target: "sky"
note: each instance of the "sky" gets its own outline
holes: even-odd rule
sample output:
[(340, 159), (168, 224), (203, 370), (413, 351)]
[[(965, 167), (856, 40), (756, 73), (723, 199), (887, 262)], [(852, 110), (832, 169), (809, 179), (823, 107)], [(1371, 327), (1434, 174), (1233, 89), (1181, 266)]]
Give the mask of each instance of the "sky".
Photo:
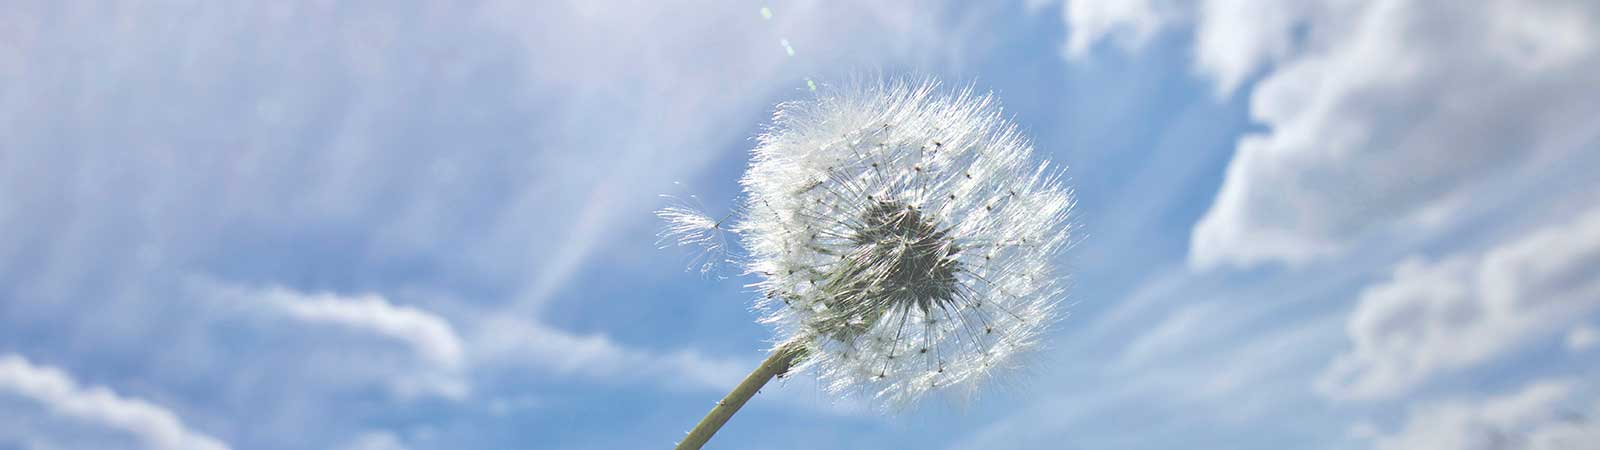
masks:
[(911, 410), (885, 414), (862, 399), (829, 397), (805, 373), (768, 385), (707, 446), (746, 449), (1600, 449), (1600, 102), (1600, 3), (1580, 0), (1038, 0), (1022, 2), (624, 1), (5, 1), (0, 16), (0, 425), (0, 449), (666, 449), (765, 356), (773, 331), (756, 322), (749, 277), (708, 278), (686, 271), (687, 250), (657, 247), (659, 194), (699, 196), (715, 214), (733, 207), (750, 150), (779, 102), (813, 98), (810, 87), (861, 79), (929, 76), (994, 94), (1043, 157), (1062, 165), (1077, 197), (1075, 246), (1057, 262), (1070, 281), (1066, 314), (1021, 371), (1004, 375), (971, 399), (938, 397)]

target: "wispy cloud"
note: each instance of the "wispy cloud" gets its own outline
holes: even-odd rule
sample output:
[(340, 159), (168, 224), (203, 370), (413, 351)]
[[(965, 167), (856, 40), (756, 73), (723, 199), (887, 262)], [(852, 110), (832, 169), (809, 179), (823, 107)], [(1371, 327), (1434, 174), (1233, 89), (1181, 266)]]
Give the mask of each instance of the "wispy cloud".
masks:
[(279, 287), (271, 287), (257, 293), (296, 319), (311, 323), (326, 323), (378, 334), (406, 342), (426, 358), (444, 367), (459, 367), (463, 359), (462, 343), (447, 320), (436, 315), (411, 307), (394, 305), (381, 296), (370, 294), (346, 297), (326, 293), (304, 294)]
[(951, 448), (1058, 448), (1065, 443), (1082, 448), (1125, 446), (1162, 448), (1180, 441), (1153, 436), (1107, 436), (1095, 431), (1109, 427), (1134, 427), (1126, 417), (1140, 417), (1136, 428), (1144, 430), (1183, 430), (1192, 439), (1221, 438), (1291, 410), (1302, 416), (1304, 421), (1276, 421), (1275, 432), (1303, 436), (1316, 433), (1313, 423), (1326, 417), (1306, 404), (1318, 400), (1307, 386), (1325, 363), (1326, 351), (1337, 347), (1343, 318), (1336, 314), (1297, 312), (1307, 302), (1320, 301), (1340, 286), (1346, 274), (1319, 280), (1272, 279), (1254, 283), (1231, 282), (1220, 286), (1206, 276), (1179, 272), (1151, 281), (1125, 299), (1106, 299), (1120, 306), (1097, 316), (1078, 319), (1090, 328), (1064, 334), (1057, 364), (1072, 368), (1059, 376), (1072, 382), (1053, 383), (1030, 396), (1027, 406), (983, 427)]
[[(360, 347), (373, 349), (366, 362), (379, 367), (399, 363), (392, 371), (343, 370), (346, 374), (367, 373), (363, 378), (371, 382), (386, 383), (401, 396), (436, 395), (459, 400), (470, 392), (463, 341), (448, 320), (434, 313), (411, 306), (397, 305), (377, 294), (342, 295), (330, 293), (308, 293), (277, 286), (257, 287), (195, 278), (189, 287), (197, 302), (213, 305), (225, 312), (198, 319), (220, 322), (241, 322), (271, 325), (287, 334), (302, 333), (318, 336), (317, 342), (304, 342), (299, 350), (302, 361), (317, 361), (319, 354), (332, 355)], [(363, 357), (346, 358), (347, 363), (362, 364)], [(394, 357), (392, 347), (404, 348), (399, 358)], [(291, 362), (297, 357), (286, 355)]]
[(1575, 352), (1584, 352), (1594, 348), (1596, 344), (1600, 344), (1600, 330), (1591, 325), (1584, 324), (1573, 328), (1567, 335), (1565, 341), (1568, 350)]
[(256, 314), (224, 319), (270, 321), (282, 316), (296, 323), (295, 328), (331, 327), (343, 333), (324, 337), (342, 339), (328, 344), (331, 348), (358, 345), (358, 340), (376, 338), (404, 345), (416, 361), (407, 370), (382, 377), (392, 383), (404, 394), (418, 388), (462, 401), (469, 392), (468, 380), (483, 370), (523, 370), (573, 381), (607, 384), (643, 384), (695, 390), (722, 390), (739, 381), (761, 356), (755, 353), (748, 358), (720, 358), (692, 349), (632, 348), (602, 333), (575, 334), (529, 319), (490, 312), (466, 314), (457, 319), (468, 334), (459, 336), (451, 320), (417, 306), (398, 305), (381, 294), (344, 294), (304, 292), (278, 286), (255, 287), (211, 281), (194, 282), (194, 288), (210, 302), (229, 304), (242, 313)]
[[(134, 436), (148, 449), (197, 450), (225, 450), (230, 447), (214, 437), (190, 429), (170, 410), (142, 399), (125, 397), (103, 386), (81, 386), (69, 373), (53, 367), (36, 365), (16, 354), (0, 355), (0, 394), (10, 394), (35, 402), (45, 412), (79, 422), (88, 427), (99, 427), (116, 430)], [(33, 435), (17, 437), (21, 439), (42, 441), (41, 446), (55, 439), (79, 439), (70, 435), (64, 436)], [(32, 433), (43, 433), (42, 429)]]
[(472, 341), (476, 358), (482, 363), (531, 369), (545, 373), (581, 378), (639, 382), (658, 382), (671, 387), (699, 389), (724, 389), (741, 379), (754, 363), (750, 361), (713, 358), (693, 350), (668, 351), (635, 349), (622, 346), (603, 334), (576, 335), (524, 320), (505, 318), (487, 318), (475, 328), (476, 332)]
[(399, 436), (391, 432), (383, 431), (369, 431), (356, 436), (339, 448), (339, 450), (408, 450), (410, 449)]

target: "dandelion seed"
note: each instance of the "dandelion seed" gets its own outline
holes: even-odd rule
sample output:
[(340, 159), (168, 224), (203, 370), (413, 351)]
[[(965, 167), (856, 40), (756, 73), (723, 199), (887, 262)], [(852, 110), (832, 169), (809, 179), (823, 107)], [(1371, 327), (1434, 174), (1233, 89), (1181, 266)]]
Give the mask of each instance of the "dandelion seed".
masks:
[(705, 208), (700, 203), (697, 197), (690, 195), (687, 200), (675, 196), (663, 195), (670, 205), (655, 212), (656, 216), (667, 224), (658, 234), (657, 247), (665, 248), (675, 246), (692, 247), (696, 252), (690, 257), (689, 269), (697, 271), (703, 275), (713, 274), (728, 261), (728, 244), (726, 236), (726, 225), (721, 221), (714, 219), (703, 212)]

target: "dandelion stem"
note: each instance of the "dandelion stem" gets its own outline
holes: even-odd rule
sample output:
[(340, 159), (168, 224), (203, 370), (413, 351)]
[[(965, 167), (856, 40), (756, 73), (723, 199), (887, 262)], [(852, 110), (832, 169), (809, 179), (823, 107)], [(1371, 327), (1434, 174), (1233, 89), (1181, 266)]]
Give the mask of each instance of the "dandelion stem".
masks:
[(772, 354), (720, 401), (688, 434), (674, 449), (679, 450), (696, 450), (701, 448), (744, 404), (775, 376), (779, 376), (787, 372), (793, 364), (802, 354), (802, 347), (795, 345), (784, 345), (773, 351)]

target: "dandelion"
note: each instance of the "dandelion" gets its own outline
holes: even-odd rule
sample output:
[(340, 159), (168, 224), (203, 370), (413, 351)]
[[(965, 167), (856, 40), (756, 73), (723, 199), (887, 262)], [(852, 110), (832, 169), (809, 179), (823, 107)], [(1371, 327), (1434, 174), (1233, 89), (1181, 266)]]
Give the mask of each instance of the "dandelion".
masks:
[(769, 378), (793, 370), (815, 372), (824, 388), (834, 393), (863, 395), (889, 407), (906, 407), (937, 390), (971, 393), (980, 382), (1011, 366), (1017, 354), (1036, 346), (1039, 335), (1051, 321), (1064, 288), (1049, 263), (1067, 244), (1072, 196), (1048, 165), (1031, 162), (1031, 146), (1001, 114), (992, 97), (967, 90), (947, 94), (932, 82), (887, 82), (822, 93), (813, 100), (780, 104), (771, 129), (760, 140), (744, 179), (743, 215), (735, 228), (747, 253), (743, 262), (761, 296), (762, 321), (776, 326), (780, 342), (767, 361), (713, 411), (679, 448), (696, 448)]

